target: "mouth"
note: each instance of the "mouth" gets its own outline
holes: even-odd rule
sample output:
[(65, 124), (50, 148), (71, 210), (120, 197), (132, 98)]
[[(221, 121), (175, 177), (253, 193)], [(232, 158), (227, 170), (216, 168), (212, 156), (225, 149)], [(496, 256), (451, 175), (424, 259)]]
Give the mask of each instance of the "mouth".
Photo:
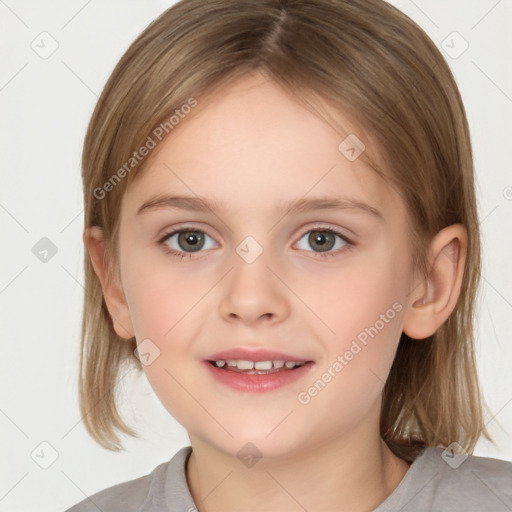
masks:
[(258, 361), (226, 359), (228, 360), (219, 359), (215, 360), (208, 360), (207, 362), (214, 367), (224, 371), (250, 375), (268, 375), (276, 373), (281, 373), (293, 371), (305, 365), (312, 363), (312, 361), (296, 361), (274, 360)]
[(255, 393), (272, 391), (289, 386), (300, 379), (305, 379), (315, 364), (312, 360), (294, 355), (262, 347), (242, 347), (229, 349), (209, 355), (203, 362), (208, 372), (215, 382), (237, 391)]
[(239, 348), (216, 353), (209, 356), (203, 363), (214, 382), (238, 392), (251, 393), (269, 392), (290, 386), (301, 379), (305, 379), (310, 373), (315, 364), (314, 361), (300, 358), (293, 355), (261, 348), (254, 350)]

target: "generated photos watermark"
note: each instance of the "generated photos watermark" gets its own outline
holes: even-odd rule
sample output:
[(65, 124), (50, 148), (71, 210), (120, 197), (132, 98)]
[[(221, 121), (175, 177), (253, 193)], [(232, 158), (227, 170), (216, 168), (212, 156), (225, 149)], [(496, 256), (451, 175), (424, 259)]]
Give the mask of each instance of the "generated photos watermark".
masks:
[(94, 197), (99, 200), (104, 199), (108, 193), (112, 191), (121, 181), (125, 177), (157, 146), (158, 142), (161, 142), (191, 111), (198, 104), (197, 100), (191, 97), (180, 108), (175, 110), (174, 113), (168, 120), (161, 123), (152, 131), (152, 134), (147, 137), (146, 141), (138, 150), (133, 152), (132, 156), (100, 187), (96, 187), (93, 192)]
[(350, 361), (366, 347), (368, 342), (368, 337), (373, 339), (403, 308), (402, 303), (396, 302), (385, 313), (381, 313), (378, 320), (375, 321), (373, 325), (364, 329), (351, 341), (350, 348), (343, 353), (338, 355), (336, 359), (314, 383), (306, 390), (301, 391), (297, 396), (299, 403), (306, 406), (315, 397), (348, 365)]

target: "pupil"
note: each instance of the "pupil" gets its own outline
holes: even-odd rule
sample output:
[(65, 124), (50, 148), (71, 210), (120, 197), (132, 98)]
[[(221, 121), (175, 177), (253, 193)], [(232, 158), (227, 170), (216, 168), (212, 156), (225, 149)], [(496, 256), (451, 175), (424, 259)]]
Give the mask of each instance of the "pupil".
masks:
[(310, 238), (310, 245), (314, 248), (316, 243), (319, 247), (318, 248), (320, 252), (324, 252), (329, 250), (333, 248), (334, 242), (334, 236), (328, 232), (316, 231), (311, 233)]
[(191, 244), (188, 248), (193, 252), (200, 250), (204, 244), (204, 237), (196, 232), (184, 231), (179, 236), (179, 243), (182, 248), (186, 250), (187, 249), (186, 244)]

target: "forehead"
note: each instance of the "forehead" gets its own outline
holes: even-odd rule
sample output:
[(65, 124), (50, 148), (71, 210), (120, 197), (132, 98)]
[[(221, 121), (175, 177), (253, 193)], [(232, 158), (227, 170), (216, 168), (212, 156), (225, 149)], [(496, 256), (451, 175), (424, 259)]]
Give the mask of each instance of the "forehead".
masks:
[[(324, 195), (329, 192), (339, 196), (351, 197), (373, 204), (376, 208), (384, 209), (393, 192), (362, 158), (348, 159), (345, 150), (357, 136), (368, 148), (371, 143), (359, 127), (337, 112), (331, 112), (331, 116), (339, 119), (346, 132), (342, 134), (332, 128), (321, 115), (293, 98), (274, 82), (259, 74), (242, 77), (205, 96), (198, 98), (198, 104), (156, 148), (140, 174), (128, 189), (126, 201), (134, 207), (150, 194), (168, 192), (209, 197), (217, 202), (231, 205), (233, 212), (266, 202), (276, 204), (307, 196)], [(362, 149), (356, 144), (355, 151)]]

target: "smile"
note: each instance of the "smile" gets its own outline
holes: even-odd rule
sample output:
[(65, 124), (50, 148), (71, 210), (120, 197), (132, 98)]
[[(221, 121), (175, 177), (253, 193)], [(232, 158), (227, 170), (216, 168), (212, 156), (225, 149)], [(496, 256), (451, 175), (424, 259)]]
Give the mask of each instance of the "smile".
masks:
[(221, 360), (209, 361), (217, 367), (225, 369), (224, 370), (247, 374), (267, 374), (290, 370), (303, 365), (307, 362), (301, 362), (277, 360), (260, 361), (238, 360)]
[(216, 383), (234, 390), (249, 393), (257, 393), (273, 391), (291, 384), (307, 375), (314, 365), (313, 361), (303, 361), (299, 362), (279, 360), (256, 361), (244, 360), (208, 360), (203, 362)]

